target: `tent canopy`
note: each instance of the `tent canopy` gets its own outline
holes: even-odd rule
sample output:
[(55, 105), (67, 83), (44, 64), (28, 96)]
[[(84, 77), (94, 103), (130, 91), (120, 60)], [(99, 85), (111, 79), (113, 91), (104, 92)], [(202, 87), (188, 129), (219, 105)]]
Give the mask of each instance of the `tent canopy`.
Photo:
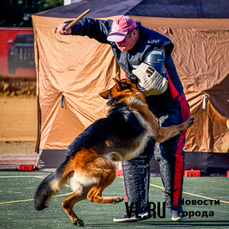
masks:
[[(151, 1), (147, 0), (128, 0), (124, 1), (108, 0), (84, 0), (72, 4), (39, 13), (32, 16), (34, 28), (35, 42), (35, 53), (37, 77), (37, 90), (40, 112), (39, 155), (38, 166), (48, 167), (45, 155), (57, 152), (66, 152), (67, 147), (77, 135), (95, 120), (106, 115), (107, 108), (105, 102), (98, 94), (113, 84), (112, 78), (125, 78), (124, 74), (117, 64), (109, 45), (101, 44), (94, 40), (87, 37), (71, 36), (62, 36), (54, 31), (64, 21), (78, 17), (81, 13), (90, 8), (91, 10), (86, 17), (101, 19), (112, 19), (120, 15), (127, 15), (141, 22), (143, 26), (155, 30), (171, 39), (175, 46), (172, 56), (183, 85), (185, 93), (191, 109), (191, 115), (195, 117), (195, 123), (187, 132), (187, 140), (184, 150), (188, 152), (227, 153), (229, 146), (229, 130), (226, 124), (229, 117), (228, 101), (229, 97), (229, 67), (229, 21), (228, 17), (229, 2), (225, 0), (214, 1), (204, 0), (200, 1), (170, 0)], [(203, 110), (204, 101), (206, 105)]]
[(154, 17), (177, 18), (228, 18), (228, 12), (229, 2), (226, 0), (200, 0), (198, 1), (192, 0), (129, 0), (84, 0), (75, 3), (60, 7), (56, 8), (36, 14), (36, 15), (43, 16), (52, 17), (75, 18), (90, 7), (91, 11), (86, 17), (97, 18), (110, 17), (120, 15), (139, 16)]

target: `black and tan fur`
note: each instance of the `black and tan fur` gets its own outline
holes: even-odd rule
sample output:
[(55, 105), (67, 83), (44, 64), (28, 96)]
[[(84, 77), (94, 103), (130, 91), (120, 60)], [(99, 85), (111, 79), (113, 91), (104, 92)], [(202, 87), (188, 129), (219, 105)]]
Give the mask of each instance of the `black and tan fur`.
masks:
[(71, 143), (68, 149), (66, 160), (57, 168), (55, 172), (47, 176), (38, 187), (34, 197), (34, 206), (36, 210), (41, 210), (45, 208), (49, 199), (63, 187), (63, 186), (69, 178), (73, 194), (62, 202), (62, 206), (74, 225), (83, 226), (83, 221), (77, 217), (72, 207), (81, 200), (88, 199), (92, 202), (99, 203), (117, 203), (124, 199), (118, 196), (110, 197), (102, 197), (103, 190), (113, 182), (116, 176), (116, 168), (112, 161), (118, 161), (127, 160), (136, 157), (143, 152), (149, 140), (152, 138), (157, 142), (161, 142), (181, 133), (193, 124), (194, 119), (192, 117), (180, 125), (175, 125), (168, 127), (159, 127), (156, 119), (153, 114), (148, 108), (144, 95), (136, 89), (136, 85), (132, 83), (129, 79), (124, 79), (120, 80), (115, 80), (115, 85), (108, 90), (100, 94), (104, 99), (108, 99), (108, 104), (110, 109), (106, 118), (99, 119), (90, 126)]

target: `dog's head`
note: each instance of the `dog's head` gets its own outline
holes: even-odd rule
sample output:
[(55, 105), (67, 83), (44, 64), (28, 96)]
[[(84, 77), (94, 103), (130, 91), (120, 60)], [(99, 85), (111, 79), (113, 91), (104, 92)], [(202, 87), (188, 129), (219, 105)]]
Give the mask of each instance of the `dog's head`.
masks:
[(112, 87), (105, 91), (99, 94), (102, 98), (107, 99), (109, 99), (107, 103), (107, 105), (113, 105), (117, 103), (118, 102), (123, 101), (123, 99), (126, 99), (130, 97), (134, 97), (139, 100), (140, 100), (145, 103), (146, 101), (144, 96), (137, 88), (136, 84), (134, 83), (129, 79), (122, 79), (120, 80), (114, 79), (115, 83)]

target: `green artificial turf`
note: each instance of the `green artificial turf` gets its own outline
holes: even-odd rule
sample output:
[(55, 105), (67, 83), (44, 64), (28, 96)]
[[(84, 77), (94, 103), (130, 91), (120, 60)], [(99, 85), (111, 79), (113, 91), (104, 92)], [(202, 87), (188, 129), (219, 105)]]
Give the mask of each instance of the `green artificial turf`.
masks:
[[(114, 223), (112, 218), (124, 214), (124, 202), (113, 204), (95, 204), (87, 200), (77, 203), (74, 207), (75, 212), (80, 218), (84, 220), (85, 228), (177, 228), (229, 228), (229, 197), (228, 193), (229, 183), (229, 178), (225, 177), (186, 177), (184, 180), (184, 192), (183, 197), (185, 201), (184, 209), (187, 213), (187, 220), (180, 222), (174, 222), (170, 220), (170, 215), (166, 209), (166, 218), (157, 217), (146, 220), (129, 223)], [(63, 191), (59, 192), (57, 196), (50, 201), (48, 208), (38, 212), (33, 207), (33, 198), (36, 188), (47, 173), (35, 172), (22, 172), (7, 170), (0, 170), (0, 228), (8, 229), (17, 228), (29, 229), (42, 228), (75, 228), (62, 208), (61, 202), (69, 196), (72, 191), (68, 186)], [(149, 198), (150, 202), (161, 203), (164, 201), (164, 193), (160, 177), (151, 177), (150, 193)], [(117, 177), (113, 184), (106, 188), (103, 194), (105, 196), (120, 196), (124, 197), (123, 181), (123, 177)], [(214, 199), (220, 200), (220, 204), (215, 205)], [(211, 211), (214, 216), (208, 216)], [(193, 204), (198, 202), (200, 204)]]

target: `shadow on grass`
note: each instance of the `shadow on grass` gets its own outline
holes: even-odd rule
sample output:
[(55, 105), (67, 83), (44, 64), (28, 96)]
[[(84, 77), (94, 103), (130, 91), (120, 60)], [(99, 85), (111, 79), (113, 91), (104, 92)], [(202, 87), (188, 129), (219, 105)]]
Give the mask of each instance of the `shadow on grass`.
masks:
[(210, 220), (190, 221), (184, 221), (180, 222), (166, 221), (155, 221), (149, 220), (151, 221), (143, 221), (124, 223), (104, 223), (97, 224), (85, 223), (85, 227), (100, 228), (100, 229), (107, 228), (152, 228), (152, 226), (154, 226), (158, 228), (183, 228), (181, 227), (188, 228), (196, 228), (194, 227), (201, 228), (205, 227), (210, 228), (217, 228), (222, 227), (229, 226), (229, 221), (221, 220)]
[(17, 172), (20, 171), (16, 168), (0, 168), (0, 172)]

